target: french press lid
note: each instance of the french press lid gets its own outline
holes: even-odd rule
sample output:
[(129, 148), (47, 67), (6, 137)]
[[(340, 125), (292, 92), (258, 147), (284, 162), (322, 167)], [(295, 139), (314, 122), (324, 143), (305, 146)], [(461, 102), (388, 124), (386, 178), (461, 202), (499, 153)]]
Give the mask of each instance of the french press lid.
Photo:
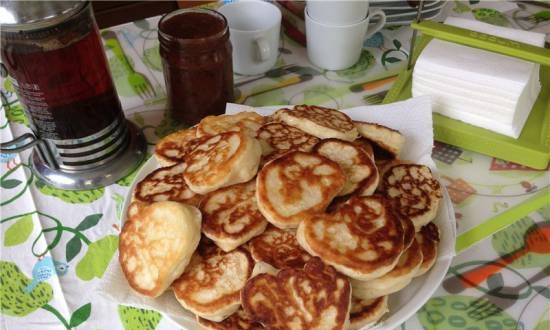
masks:
[(69, 18), (77, 13), (88, 4), (88, 1), (25, 1), (13, 0), (9, 1), (3, 0), (0, 3), (0, 25), (2, 30), (6, 32), (10, 32), (36, 30), (51, 27), (65, 21)]

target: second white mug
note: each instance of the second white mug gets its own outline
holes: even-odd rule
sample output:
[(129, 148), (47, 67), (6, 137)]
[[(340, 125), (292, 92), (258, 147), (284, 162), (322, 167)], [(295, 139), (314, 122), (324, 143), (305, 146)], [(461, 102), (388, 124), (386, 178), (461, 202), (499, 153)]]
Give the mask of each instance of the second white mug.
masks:
[[(332, 25), (323, 23), (313, 19), (308, 12), (307, 6), (305, 12), (306, 27), (307, 49), (308, 57), (312, 63), (322, 68), (329, 70), (339, 70), (348, 68), (357, 62), (360, 56), (364, 40), (368, 38), (378, 31), (384, 26), (386, 19), (384, 12), (381, 10), (371, 10), (368, 16), (358, 23), (346, 25)], [(369, 21), (374, 17), (378, 17), (378, 21), (373, 26), (369, 26)]]
[(367, 17), (369, 6), (368, 0), (308, 0), (307, 2), (308, 12), (311, 18), (321, 23), (333, 25), (347, 25), (361, 22), (363, 20)]
[(248, 0), (229, 3), (219, 8), (218, 11), (226, 17), (230, 31), (230, 38), (233, 48), (233, 71), (239, 74), (246, 75), (254, 75), (264, 73), (274, 66), (278, 56), (278, 52), (280, 28), (282, 15), (279, 9), (275, 6), (267, 2), (256, 0)]

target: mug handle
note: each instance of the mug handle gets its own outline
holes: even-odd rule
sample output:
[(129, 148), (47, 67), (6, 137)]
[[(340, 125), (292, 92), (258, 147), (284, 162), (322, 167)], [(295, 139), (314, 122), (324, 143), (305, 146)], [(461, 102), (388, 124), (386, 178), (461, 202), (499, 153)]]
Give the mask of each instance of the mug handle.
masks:
[(378, 16), (380, 17), (378, 21), (371, 30), (370, 26), (367, 31), (368, 31), (365, 37), (365, 39), (366, 39), (370, 38), (373, 34), (377, 32), (384, 27), (384, 26), (386, 22), (386, 17), (385, 13), (381, 10), (380, 9), (376, 9), (369, 13), (369, 14), (371, 21), (373, 17)]
[(254, 40), (254, 41), (257, 51), (256, 50), (257, 55), (257, 59), (261, 62), (267, 61), (270, 57), (271, 51), (270, 46), (267, 40), (263, 37), (260, 37)]

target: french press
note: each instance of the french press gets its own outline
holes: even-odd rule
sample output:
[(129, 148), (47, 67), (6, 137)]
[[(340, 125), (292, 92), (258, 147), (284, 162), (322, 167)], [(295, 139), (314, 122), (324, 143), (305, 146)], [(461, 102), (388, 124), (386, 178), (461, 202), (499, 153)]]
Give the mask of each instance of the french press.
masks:
[(2, 70), (7, 72), (29, 119), (32, 132), (1, 144), (1, 152), (6, 153), (19, 152), (28, 148), (34, 147), (31, 157), (32, 168), (38, 177), (55, 187), (72, 190), (87, 189), (107, 185), (130, 173), (144, 158), (146, 146), (144, 137), (135, 126), (125, 119), (108, 67), (106, 57), (100, 41), (98, 30), (89, 1), (0, 1), (0, 30)]

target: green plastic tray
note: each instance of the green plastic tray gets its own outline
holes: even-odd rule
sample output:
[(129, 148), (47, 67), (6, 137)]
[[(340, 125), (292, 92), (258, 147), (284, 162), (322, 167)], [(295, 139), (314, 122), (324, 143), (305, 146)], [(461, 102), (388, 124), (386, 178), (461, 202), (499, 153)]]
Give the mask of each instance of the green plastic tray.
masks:
[[(546, 169), (550, 160), (550, 50), (494, 36), (429, 21), (414, 23), (411, 26), (424, 34), (416, 41), (413, 57), (413, 63), (432, 38), (440, 39), (502, 54), (541, 64), (540, 77), (542, 88), (519, 138), (515, 139), (438, 114), (433, 113), (434, 136), (436, 140), (480, 153), (531, 167), (535, 169)], [(402, 72), (386, 96), (383, 103), (389, 103), (411, 98), (412, 71), (414, 67)]]

